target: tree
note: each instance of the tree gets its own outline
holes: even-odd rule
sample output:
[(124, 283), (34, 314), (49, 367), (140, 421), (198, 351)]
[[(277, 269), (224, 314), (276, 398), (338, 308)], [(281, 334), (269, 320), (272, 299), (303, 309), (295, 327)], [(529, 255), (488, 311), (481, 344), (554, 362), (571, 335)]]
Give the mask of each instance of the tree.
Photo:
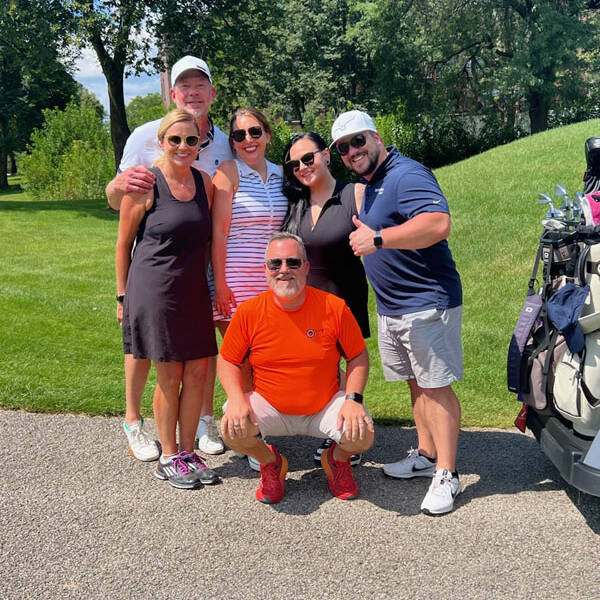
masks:
[(130, 131), (127, 121), (123, 89), (123, 82), (126, 70), (137, 73), (151, 69), (152, 65), (150, 57), (154, 41), (153, 32), (161, 2), (153, 0), (68, 0), (65, 5), (69, 15), (74, 21), (78, 43), (83, 47), (89, 45), (94, 49), (107, 82), (110, 113), (110, 128), (116, 166), (120, 163), (124, 147)]
[(151, 121), (161, 118), (167, 113), (160, 93), (152, 93), (145, 96), (136, 96), (130, 101), (126, 108), (128, 125), (132, 130), (145, 123)]
[(67, 24), (61, 17), (54, 0), (11, 0), (0, 5), (0, 189), (7, 186), (7, 158), (24, 149), (33, 129), (41, 124), (43, 119), (42, 112), (43, 108), (63, 107), (76, 92), (76, 84), (63, 64), (65, 60), (64, 45)]

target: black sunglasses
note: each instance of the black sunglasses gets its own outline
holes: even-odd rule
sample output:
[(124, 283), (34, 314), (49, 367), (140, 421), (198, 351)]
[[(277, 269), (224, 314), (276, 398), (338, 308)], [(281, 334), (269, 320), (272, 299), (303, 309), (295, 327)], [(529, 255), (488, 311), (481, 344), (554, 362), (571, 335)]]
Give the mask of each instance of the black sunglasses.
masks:
[(198, 145), (199, 141), (199, 137), (194, 135), (190, 136), (183, 137), (176, 135), (170, 135), (166, 137), (169, 144), (173, 147), (178, 147), (181, 143), (183, 139), (186, 145), (190, 147), (194, 147)]
[(246, 137), (247, 132), (251, 138), (257, 139), (261, 137), (263, 133), (262, 127), (258, 126), (252, 126), (247, 131), (244, 129), (237, 129), (232, 131), (231, 134), (232, 139), (237, 142), (242, 142)]
[(280, 270), (284, 261), (286, 262), (288, 268), (294, 270), (299, 269), (302, 265), (304, 259), (298, 258), (291, 257), (293, 258), (278, 258), (266, 259), (265, 263), (267, 267), (270, 271), (276, 271)]
[(324, 150), (317, 150), (319, 151), (309, 152), (305, 153), (299, 160), (291, 160), (285, 163), (285, 168), (295, 174), (300, 168), (300, 162), (307, 166), (311, 166), (314, 162), (314, 158), (315, 154), (322, 152)]
[(355, 148), (359, 148), (363, 147), (366, 143), (366, 137), (363, 133), (359, 133), (352, 137), (349, 142), (342, 142), (335, 146), (340, 156), (345, 156), (349, 151), (351, 146)]

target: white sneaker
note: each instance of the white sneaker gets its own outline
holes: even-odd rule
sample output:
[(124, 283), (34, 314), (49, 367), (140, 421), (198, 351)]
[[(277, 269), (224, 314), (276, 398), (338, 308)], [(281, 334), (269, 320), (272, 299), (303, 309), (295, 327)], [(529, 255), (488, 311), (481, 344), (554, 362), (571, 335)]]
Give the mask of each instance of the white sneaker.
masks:
[(418, 450), (411, 448), (408, 452), (408, 457), (397, 462), (386, 464), (383, 467), (383, 471), (388, 477), (407, 479), (418, 477), (433, 477), (435, 472), (436, 463), (427, 457), (420, 454)]
[(218, 429), (213, 416), (204, 416), (200, 418), (197, 430), (195, 447), (205, 454), (216, 455), (223, 453), (225, 449), (224, 445), (221, 439), (220, 440)]
[(260, 463), (254, 458), (248, 455), (247, 458), (249, 467), (253, 470), (259, 472), (260, 472)]
[(441, 515), (452, 511), (455, 497), (461, 492), (461, 485), (458, 477), (453, 475), (451, 472), (445, 469), (440, 469), (436, 471), (427, 493), (421, 505), (421, 511), (428, 515)]
[(142, 420), (132, 425), (128, 425), (124, 420), (123, 425), (123, 429), (127, 438), (130, 452), (132, 456), (141, 461), (153, 461), (158, 459), (159, 455), (159, 451), (156, 442), (151, 439), (149, 435), (143, 428), (144, 422), (142, 417)]

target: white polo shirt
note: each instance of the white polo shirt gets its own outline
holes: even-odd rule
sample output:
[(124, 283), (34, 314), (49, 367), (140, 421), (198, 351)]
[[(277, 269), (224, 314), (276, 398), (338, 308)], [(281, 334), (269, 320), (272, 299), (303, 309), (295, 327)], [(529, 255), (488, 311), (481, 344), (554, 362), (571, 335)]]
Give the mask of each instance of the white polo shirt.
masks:
[[(159, 144), (157, 135), (159, 126), (162, 119), (158, 119), (144, 124), (133, 131), (127, 140), (121, 162), (119, 166), (119, 173), (132, 166), (142, 165), (150, 168), (153, 164), (154, 160), (163, 154), (162, 149)], [(200, 151), (197, 160), (192, 164), (195, 168), (204, 171), (212, 178), (218, 166), (224, 161), (233, 159), (227, 135), (221, 131), (218, 127), (214, 126), (214, 138), (204, 150)]]

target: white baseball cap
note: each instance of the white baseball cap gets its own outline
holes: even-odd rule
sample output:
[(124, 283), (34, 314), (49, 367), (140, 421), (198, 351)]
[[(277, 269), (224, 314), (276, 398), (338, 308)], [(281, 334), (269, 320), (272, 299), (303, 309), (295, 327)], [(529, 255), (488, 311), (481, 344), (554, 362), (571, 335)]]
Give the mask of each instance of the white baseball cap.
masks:
[(373, 120), (367, 113), (359, 110), (353, 110), (342, 113), (334, 122), (331, 131), (332, 141), (330, 148), (341, 138), (352, 134), (364, 131), (371, 131), (376, 132), (377, 130)]
[(201, 59), (187, 55), (176, 62), (173, 66), (171, 72), (171, 85), (174, 86), (178, 77), (188, 70), (198, 70), (208, 77), (209, 81), (212, 82), (210, 70), (206, 62)]

